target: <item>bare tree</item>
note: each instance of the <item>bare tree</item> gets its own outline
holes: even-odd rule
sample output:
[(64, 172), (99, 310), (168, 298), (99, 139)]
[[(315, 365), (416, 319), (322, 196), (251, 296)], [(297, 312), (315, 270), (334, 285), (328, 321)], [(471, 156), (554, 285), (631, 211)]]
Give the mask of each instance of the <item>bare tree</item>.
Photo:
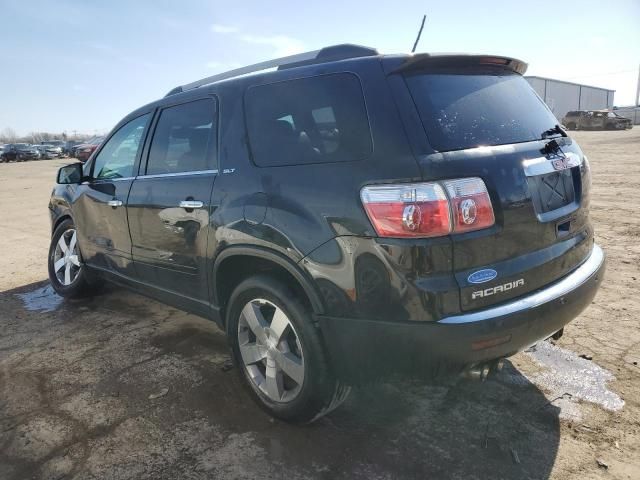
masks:
[(7, 143), (15, 143), (18, 137), (17, 133), (12, 128), (8, 127), (7, 127), (0, 131), (0, 141)]

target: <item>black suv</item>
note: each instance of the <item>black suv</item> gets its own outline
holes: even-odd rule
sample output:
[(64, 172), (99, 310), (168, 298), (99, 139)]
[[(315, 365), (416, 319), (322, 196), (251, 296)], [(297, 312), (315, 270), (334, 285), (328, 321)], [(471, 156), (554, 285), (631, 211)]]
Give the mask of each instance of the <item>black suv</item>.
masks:
[(13, 161), (23, 162), (22, 161), (39, 159), (41, 155), (37, 148), (29, 144), (23, 143), (19, 143), (13, 144), (6, 145), (2, 154), (2, 160), (6, 162)]
[[(120, 122), (86, 163), (62, 167), (50, 204), (53, 233), (48, 263), (52, 285), (64, 297), (89, 293), (102, 278), (110, 280), (212, 320), (226, 330), (239, 371), (255, 399), (273, 415), (292, 421), (309, 421), (333, 409), (348, 395), (350, 385), (391, 373), (490, 372), (500, 360), (556, 333), (590, 304), (604, 275), (604, 253), (595, 243), (589, 216), (590, 169), (587, 159), (522, 76), (527, 64), (511, 58), (473, 55), (379, 55), (374, 49), (345, 45), (243, 68), (174, 89), (164, 98), (134, 111)], [(279, 64), (277, 71), (248, 73)]]

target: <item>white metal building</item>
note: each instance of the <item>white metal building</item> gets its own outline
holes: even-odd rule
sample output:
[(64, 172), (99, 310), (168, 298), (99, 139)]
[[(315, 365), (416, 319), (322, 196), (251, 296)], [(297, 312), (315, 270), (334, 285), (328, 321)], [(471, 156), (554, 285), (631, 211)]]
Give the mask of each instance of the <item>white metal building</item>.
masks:
[(538, 94), (545, 102), (560, 121), (568, 111), (579, 110), (611, 109), (614, 104), (614, 90), (585, 85), (553, 79), (535, 76), (526, 76), (527, 80)]
[(640, 106), (631, 106), (627, 107), (619, 107), (613, 111), (621, 116), (631, 119), (635, 125), (640, 125)]

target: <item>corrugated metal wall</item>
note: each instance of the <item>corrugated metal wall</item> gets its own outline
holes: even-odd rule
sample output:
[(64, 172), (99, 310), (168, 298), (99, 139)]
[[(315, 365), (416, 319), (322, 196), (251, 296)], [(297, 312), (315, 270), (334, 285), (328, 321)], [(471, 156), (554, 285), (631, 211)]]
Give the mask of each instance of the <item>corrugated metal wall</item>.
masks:
[(568, 111), (577, 110), (592, 110), (613, 108), (614, 91), (550, 79), (539, 77), (525, 77), (534, 89), (549, 107), (557, 118), (561, 120)]
[(535, 77), (526, 77), (527, 80), (540, 97), (544, 100), (545, 96), (545, 83), (546, 83), (544, 79)]
[(614, 104), (609, 102), (609, 91), (590, 87), (584, 86), (580, 88), (580, 110), (589, 110), (611, 108)]
[(640, 125), (640, 107), (621, 107), (613, 111), (617, 114), (630, 119), (634, 122), (635, 125)]
[(558, 119), (561, 120), (566, 113), (571, 110), (580, 110), (580, 87), (570, 84), (550, 81), (546, 81), (546, 96), (544, 99)]

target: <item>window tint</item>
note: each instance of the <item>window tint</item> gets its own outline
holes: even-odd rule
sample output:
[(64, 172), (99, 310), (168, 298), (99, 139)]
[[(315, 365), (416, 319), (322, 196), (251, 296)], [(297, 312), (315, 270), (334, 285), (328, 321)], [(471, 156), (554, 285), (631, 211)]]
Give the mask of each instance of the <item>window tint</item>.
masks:
[(412, 95), (431, 145), (438, 151), (456, 150), (481, 146), (516, 143), (540, 139), (543, 132), (558, 123), (553, 115), (539, 98), (524, 78), (516, 74), (420, 74), (408, 76), (406, 80)]
[(359, 160), (368, 156), (372, 150), (371, 136), (360, 81), (353, 74), (333, 74), (317, 77), (300, 79), (253, 87), (247, 91), (245, 102), (249, 139), (254, 161), (259, 166), (275, 166)]
[(93, 169), (93, 176), (97, 179), (108, 179), (130, 177), (134, 174), (133, 169), (138, 151), (141, 145), (141, 140), (146, 126), (150, 118), (150, 114), (146, 114), (135, 119), (122, 126), (109, 140), (100, 151), (94, 162)]
[(162, 109), (152, 140), (146, 172), (147, 175), (210, 170), (215, 168), (215, 120), (216, 104), (214, 99), (208, 98)]

